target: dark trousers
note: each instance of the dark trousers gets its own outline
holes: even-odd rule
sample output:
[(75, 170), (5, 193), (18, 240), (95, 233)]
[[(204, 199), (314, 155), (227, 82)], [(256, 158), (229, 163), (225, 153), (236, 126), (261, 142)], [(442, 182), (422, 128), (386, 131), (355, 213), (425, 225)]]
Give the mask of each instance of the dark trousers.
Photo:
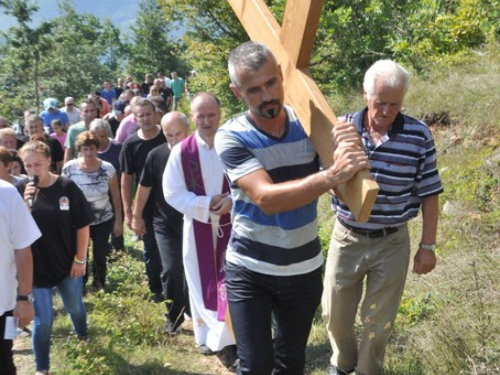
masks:
[[(99, 288), (104, 287), (106, 278), (107, 268), (107, 263), (108, 243), (113, 224), (113, 219), (112, 219), (100, 224), (90, 226), (90, 238), (92, 242), (93, 263), (92, 267), (93, 281), (93, 286)], [(88, 262), (87, 265), (87, 272), (84, 278), (84, 284), (86, 284), (88, 277)]]
[[(117, 251), (123, 251), (124, 249), (124, 239), (123, 235), (118, 236), (118, 237), (114, 235), (113, 231), (111, 231), (111, 240), (110, 245), (110, 249), (108, 245), (108, 249), (110, 252), (113, 248)], [(124, 219), (123, 206), (122, 209), (122, 224), (124, 223)], [(113, 221), (112, 228), (113, 228), (116, 218), (116, 216), (113, 217)], [(110, 193), (110, 199), (111, 203), (113, 202)], [(120, 178), (118, 178), (118, 181), (120, 181)], [(114, 205), (113, 208), (114, 210)]]
[[(237, 344), (237, 351), (240, 362), (237, 374), (272, 375), (302, 375), (305, 364), (305, 350), (313, 319), (321, 298), (322, 290), (321, 268), (306, 274), (286, 277), (266, 275), (254, 272), (242, 267), (228, 264), (226, 270), (226, 279), (230, 313)], [(275, 328), (274, 336), (271, 327)]]
[(13, 340), (5, 340), (4, 337), (5, 326), (6, 316), (13, 316), (13, 311), (8, 311), (3, 314), (0, 318), (0, 375), (16, 375), (16, 369), (14, 365), (12, 348), (13, 344)]
[(152, 218), (143, 217), (146, 228), (146, 232), (143, 236), (144, 252), (143, 256), (145, 264), (146, 272), (147, 273), (149, 286), (151, 293), (162, 293), (162, 285), (161, 280), (162, 264), (158, 249), (157, 243), (155, 237), (154, 230), (152, 222)]
[(165, 300), (167, 301), (168, 319), (173, 323), (175, 328), (179, 326), (183, 323), (184, 319), (183, 312), (189, 313), (189, 308), (187, 286), (185, 279), (182, 252), (182, 223), (176, 228), (161, 224), (154, 224), (154, 228), (155, 236), (162, 264), (161, 278)]

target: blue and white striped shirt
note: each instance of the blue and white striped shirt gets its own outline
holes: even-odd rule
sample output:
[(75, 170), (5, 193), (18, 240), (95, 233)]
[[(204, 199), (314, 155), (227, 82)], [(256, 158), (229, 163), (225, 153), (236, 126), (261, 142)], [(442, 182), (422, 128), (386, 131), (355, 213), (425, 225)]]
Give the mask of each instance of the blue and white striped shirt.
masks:
[(344, 202), (333, 196), (332, 203), (337, 215), (350, 225), (370, 229), (398, 226), (405, 223), (417, 215), (423, 198), (439, 194), (443, 192), (436, 161), (436, 152), (433, 137), (428, 127), (422, 122), (400, 113), (396, 117), (394, 123), (387, 133), (387, 137), (378, 145), (374, 145), (367, 131), (362, 124), (367, 108), (359, 112), (345, 116), (345, 121), (354, 123), (362, 139), (370, 160), (372, 175), (379, 185), (380, 189), (375, 202), (368, 223), (361, 225), (357, 224), (352, 214)]
[(275, 276), (288, 276), (308, 273), (320, 267), (323, 261), (318, 235), (317, 218), (317, 200), (298, 209), (271, 215), (265, 214), (234, 182), (246, 175), (260, 169), (266, 170), (274, 183), (278, 183), (302, 178), (317, 172), (319, 168), (317, 153), (290, 107), (285, 107), (287, 118), (285, 132), (281, 138), (275, 138), (257, 129), (246, 114), (239, 115), (227, 122), (216, 134), (215, 147), (224, 169), (232, 183), (231, 188), (234, 203), (232, 211), (233, 228), (226, 256), (228, 262), (242, 266), (252, 271)]

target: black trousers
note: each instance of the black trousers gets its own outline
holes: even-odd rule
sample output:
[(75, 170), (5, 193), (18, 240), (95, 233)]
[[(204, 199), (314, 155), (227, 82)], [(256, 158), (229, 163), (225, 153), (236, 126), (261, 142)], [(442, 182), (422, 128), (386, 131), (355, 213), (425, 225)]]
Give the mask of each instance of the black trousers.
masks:
[(0, 375), (16, 375), (16, 369), (14, 365), (12, 348), (13, 346), (13, 341), (4, 339), (5, 326), (6, 316), (13, 316), (13, 311), (8, 311), (3, 314), (0, 318)]
[[(90, 226), (90, 238), (92, 242), (93, 263), (92, 267), (93, 281), (93, 287), (104, 287), (106, 278), (107, 268), (107, 264), (108, 244), (113, 224), (113, 219), (112, 219), (100, 224)], [(88, 262), (87, 265), (87, 272), (84, 278), (84, 283), (86, 283), (88, 279)]]
[(174, 227), (162, 224), (153, 224), (156, 241), (162, 264), (161, 280), (164, 296), (167, 303), (168, 319), (173, 323), (175, 328), (181, 325), (185, 319), (183, 313), (190, 314), (189, 309), (188, 289), (185, 279), (182, 251), (182, 223)]
[(158, 293), (162, 293), (162, 286), (161, 279), (162, 265), (153, 227), (153, 222), (151, 217), (143, 216), (146, 228), (146, 233), (142, 236), (144, 248), (143, 258), (145, 262), (146, 273), (147, 273), (150, 292), (154, 294)]

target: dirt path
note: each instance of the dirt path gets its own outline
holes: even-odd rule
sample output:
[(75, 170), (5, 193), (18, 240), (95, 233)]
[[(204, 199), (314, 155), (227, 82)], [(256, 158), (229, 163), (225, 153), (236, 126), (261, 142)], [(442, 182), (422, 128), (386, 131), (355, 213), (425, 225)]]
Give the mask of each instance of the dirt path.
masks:
[[(33, 375), (35, 372), (35, 363), (32, 345), (31, 337), (23, 334), (15, 340), (13, 348), (14, 354), (14, 359), (17, 370), (17, 375)], [(211, 369), (211, 373), (214, 375), (232, 375), (235, 373), (228, 370), (217, 356), (209, 356), (205, 357), (201, 356), (199, 359), (206, 363), (207, 368)], [(183, 325), (183, 330), (192, 330), (192, 323), (188, 322)]]

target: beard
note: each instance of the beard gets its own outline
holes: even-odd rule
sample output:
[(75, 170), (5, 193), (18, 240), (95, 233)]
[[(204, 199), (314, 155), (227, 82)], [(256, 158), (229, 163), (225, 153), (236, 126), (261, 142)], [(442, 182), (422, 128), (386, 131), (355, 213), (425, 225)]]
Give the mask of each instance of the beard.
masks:
[[(267, 119), (273, 119), (277, 117), (280, 113), (283, 107), (282, 103), (277, 99), (272, 99), (272, 100), (264, 102), (261, 103), (258, 108), (258, 112), (257, 114), (261, 117)], [(270, 107), (266, 109), (269, 105)]]

